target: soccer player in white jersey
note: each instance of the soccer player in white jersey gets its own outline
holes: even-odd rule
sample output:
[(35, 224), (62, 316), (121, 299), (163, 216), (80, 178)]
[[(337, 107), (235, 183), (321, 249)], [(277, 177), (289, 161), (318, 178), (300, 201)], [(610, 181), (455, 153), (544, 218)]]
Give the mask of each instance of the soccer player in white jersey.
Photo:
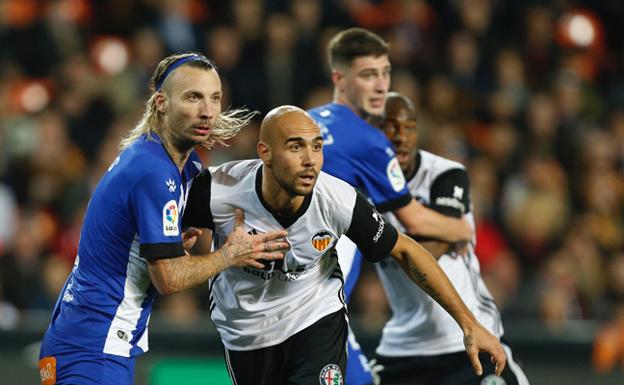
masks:
[[(503, 341), (502, 345), (507, 354), (507, 365), (500, 378), (494, 372), (494, 367), (487, 356), (480, 357), (485, 372), (480, 376), (476, 375), (463, 351), (463, 338), (461, 330), (447, 312), (414, 283), (409, 278), (392, 258), (385, 258), (375, 265), (386, 292), (392, 311), (392, 317), (385, 325), (380, 343), (376, 351), (378, 364), (384, 367), (379, 373), (383, 385), (416, 385), (425, 384), (470, 385), (488, 384), (527, 385), (529, 381), (514, 360), (510, 349)], [(414, 107), (410, 100), (398, 93), (390, 93), (386, 101), (385, 116), (380, 127), (393, 143), (398, 160), (405, 175), (409, 191), (418, 201), (441, 214), (459, 218), (466, 216), (474, 226), (467, 172), (462, 164), (417, 148), (418, 135)], [(435, 257), (461, 297), (480, 323), (499, 338), (504, 334), (499, 313), (493, 299), (481, 278), (479, 262), (474, 252), (474, 243), (470, 244), (465, 255), (454, 253), (452, 246), (439, 240), (420, 238), (419, 242)], [(402, 229), (400, 222), (391, 213), (383, 215), (398, 229)]]
[(167, 294), (200, 284), (215, 274), (235, 264), (243, 264), (258, 259), (282, 258), (288, 244), (281, 239), (287, 234), (283, 231), (268, 232), (262, 236), (249, 234), (236, 228), (218, 250), (207, 255), (189, 256), (183, 247), (192, 245), (198, 234), (197, 230), (182, 234), (181, 220), (192, 179), (202, 168), (193, 146), (198, 145), (210, 146), (235, 135), (249, 120), (251, 114), (238, 110), (221, 112), (221, 83), (213, 64), (201, 54), (170, 55), (159, 63), (150, 81), (151, 96), (147, 102), (143, 119), (122, 142), (122, 150), (97, 185), (87, 208), (75, 263), (55, 306), (50, 325), (43, 339), (40, 354), (39, 367), (42, 385), (125, 385), (133, 383), (135, 357), (148, 350), (147, 326), (156, 292)]
[(320, 171), (323, 163), (323, 141), (319, 127), (305, 111), (293, 106), (282, 106), (271, 111), (263, 120), (257, 149), (261, 159), (230, 162), (203, 172), (193, 182), (184, 224), (213, 229), (216, 246), (221, 245), (224, 235), (235, 229), (234, 214), (236, 208), (245, 211), (244, 230), (254, 234), (286, 229), (290, 248), (283, 260), (227, 269), (210, 280), (211, 316), (224, 344), (226, 361), (233, 384), (244, 385), (320, 384), (325, 385), (344, 384), (346, 359), (347, 323), (343, 291), (344, 282), (335, 249), (337, 241), (343, 234), (355, 242), (367, 260), (375, 262), (387, 253), (406, 271), (407, 275), (449, 312), (463, 331), (467, 351), (476, 372), (481, 373), (478, 351), (487, 351), (501, 371), (505, 366), (505, 355), (497, 339), (475, 320), (433, 258), (413, 240), (386, 223), (366, 198), (346, 182)]

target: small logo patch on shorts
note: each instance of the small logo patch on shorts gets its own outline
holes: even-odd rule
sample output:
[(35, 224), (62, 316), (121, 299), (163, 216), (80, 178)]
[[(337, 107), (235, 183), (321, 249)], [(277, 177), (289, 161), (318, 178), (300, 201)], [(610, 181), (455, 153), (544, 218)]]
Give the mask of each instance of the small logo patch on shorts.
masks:
[(320, 373), (319, 378), (320, 385), (343, 385), (343, 377), (340, 369), (338, 365), (334, 364), (328, 364), (322, 369)]
[(506, 385), (506, 381), (501, 377), (497, 375), (493, 374), (490, 374), (483, 379), (480, 384), (483, 385)]
[(39, 360), (39, 366), (41, 382), (42, 385), (56, 385), (56, 359), (53, 355), (49, 357), (45, 357)]

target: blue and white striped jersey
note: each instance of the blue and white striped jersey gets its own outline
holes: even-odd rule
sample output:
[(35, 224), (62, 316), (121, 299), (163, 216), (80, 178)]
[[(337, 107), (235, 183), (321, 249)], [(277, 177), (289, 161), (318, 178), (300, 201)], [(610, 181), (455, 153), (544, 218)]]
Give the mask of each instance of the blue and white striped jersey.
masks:
[(142, 136), (120, 153), (99, 182), (90, 200), (84, 220), (78, 252), (73, 269), (56, 303), (48, 333), (57, 338), (81, 348), (132, 358), (148, 350), (147, 326), (156, 291), (149, 278), (147, 261), (152, 258), (182, 256), (181, 220), (192, 179), (201, 171), (202, 165), (193, 151), (181, 174), (164, 148), (159, 137), (154, 134), (152, 140)]

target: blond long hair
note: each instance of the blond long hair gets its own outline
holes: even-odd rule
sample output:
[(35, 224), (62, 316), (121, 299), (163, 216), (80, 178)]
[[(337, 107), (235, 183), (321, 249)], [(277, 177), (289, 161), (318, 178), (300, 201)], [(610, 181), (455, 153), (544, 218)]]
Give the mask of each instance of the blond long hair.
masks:
[[(160, 61), (149, 82), (148, 87), (151, 95), (146, 102), (144, 112), (139, 122), (120, 142), (120, 148), (123, 150), (144, 134), (149, 140), (153, 140), (153, 135), (161, 123), (162, 119), (162, 113), (158, 111), (156, 104), (156, 97), (159, 90), (160, 86), (168, 74), (167, 71), (172, 65), (186, 58), (193, 57), (193, 59), (181, 64), (193, 67), (208, 70), (216, 69), (213, 63), (203, 55), (195, 53), (187, 53), (183, 54), (177, 54), (169, 56)], [(228, 109), (220, 114), (216, 118), (210, 135), (206, 142), (202, 143), (203, 146), (209, 149), (218, 144), (228, 146), (225, 141), (235, 136), (243, 127), (247, 126), (250, 122), (258, 113), (257, 111), (250, 111), (244, 108), (236, 109)]]

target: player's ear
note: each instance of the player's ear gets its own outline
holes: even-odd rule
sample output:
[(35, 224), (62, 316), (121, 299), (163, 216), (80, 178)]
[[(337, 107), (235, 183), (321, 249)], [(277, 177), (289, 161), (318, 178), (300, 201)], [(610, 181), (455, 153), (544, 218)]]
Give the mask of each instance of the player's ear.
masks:
[(259, 141), (257, 144), (257, 151), (260, 158), (267, 167), (271, 168), (272, 158), (272, 154), (269, 147), (265, 142)]
[(342, 91), (343, 86), (342, 84), (345, 76), (343, 71), (337, 68), (333, 68), (335, 69), (332, 69), (331, 76), (334, 87), (338, 88)]
[(166, 96), (163, 92), (158, 92), (155, 97), (155, 101), (156, 107), (159, 112), (164, 113), (166, 112), (166, 101), (167, 97)]

